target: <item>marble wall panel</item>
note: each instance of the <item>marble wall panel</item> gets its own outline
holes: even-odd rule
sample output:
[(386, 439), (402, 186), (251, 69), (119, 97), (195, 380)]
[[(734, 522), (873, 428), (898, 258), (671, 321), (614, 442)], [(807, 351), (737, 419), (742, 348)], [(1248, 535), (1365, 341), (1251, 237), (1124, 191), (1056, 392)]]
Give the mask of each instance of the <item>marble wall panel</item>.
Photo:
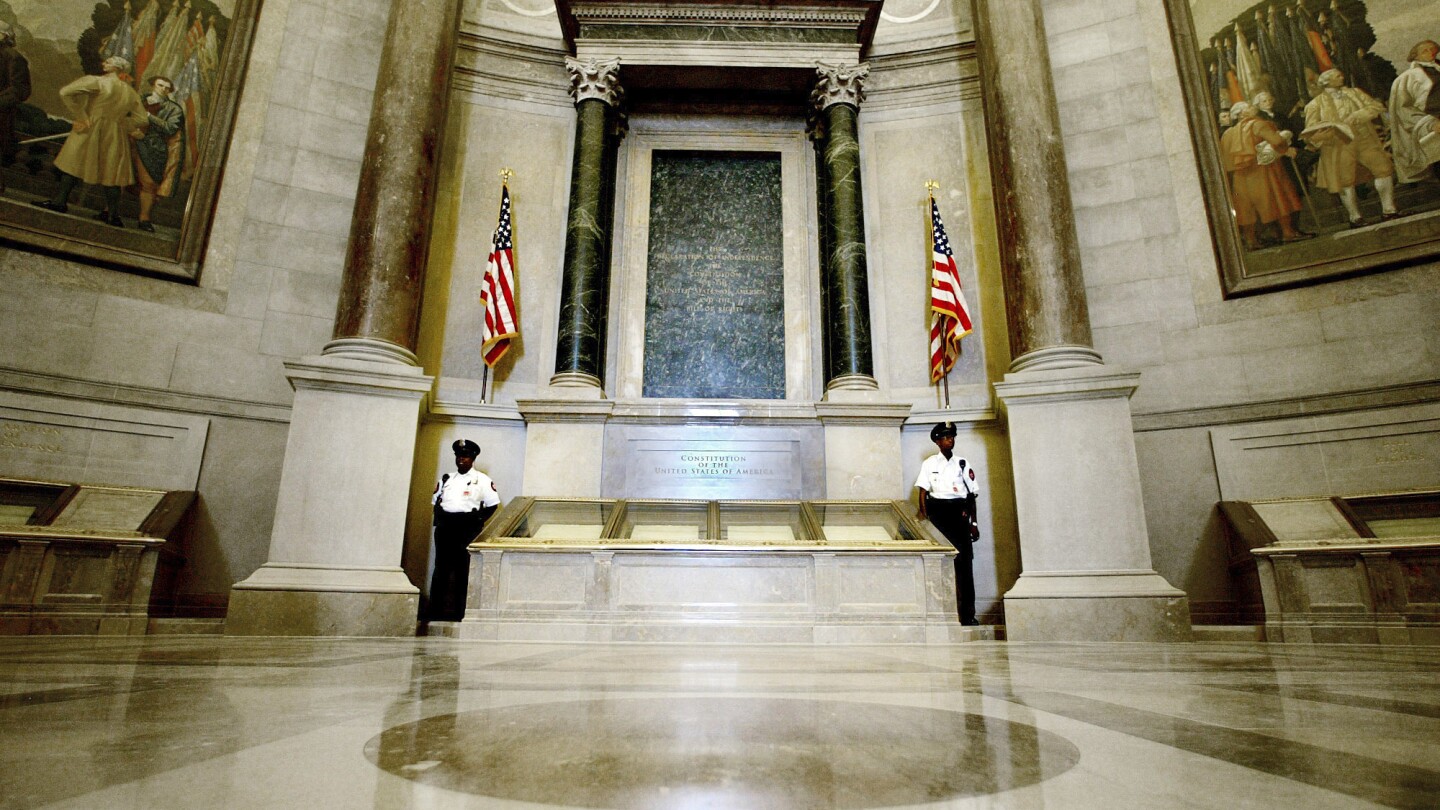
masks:
[(439, 400), (480, 401), (480, 380), (486, 375), (480, 349), (483, 313), (478, 294), (499, 210), (501, 167), (515, 171), (510, 183), (519, 337), (490, 374), (486, 401), (510, 404), (535, 395), (553, 373), (557, 318), (574, 113), (569, 104), (535, 104), (493, 99), (459, 88), (452, 104), (433, 225), (418, 353), (428, 370), (440, 377)]
[(653, 153), (647, 261), (644, 387), (645, 397), (783, 399), (785, 395), (783, 212), (781, 194), (781, 163), (779, 153), (736, 154), (674, 151)]
[(589, 559), (574, 555), (522, 554), (507, 554), (501, 563), (506, 569), (502, 574), (498, 606), (502, 609), (540, 609), (545, 610), (586, 608), (586, 589), (592, 577), (592, 566)]
[(628, 555), (615, 558), (612, 568), (614, 604), (618, 610), (700, 610), (713, 607), (732, 612), (752, 610), (803, 612), (813, 601), (813, 570), (808, 555), (795, 557), (755, 556), (745, 560), (732, 556), (711, 559), (690, 555)]
[(1204, 427), (1182, 430), (1136, 432), (1136, 446), (1138, 462), (1143, 472), (1141, 484), (1153, 566), (1167, 581), (1186, 591), (1192, 602), (1224, 602), (1232, 599), (1228, 568), (1229, 556), (1226, 538), (1214, 518), (1220, 496), (1209, 432)]
[(0, 390), (0, 471), (7, 475), (71, 482), (124, 485), (168, 489), (196, 489), (210, 422), (204, 417)]
[[(930, 393), (928, 357), (929, 325), (929, 267), (930, 255), (927, 180), (941, 182), (936, 198), (954, 251), (977, 336), (991, 328), (982, 308), (979, 276), (972, 239), (970, 205), (966, 195), (968, 177), (965, 135), (956, 104), (921, 117), (862, 116), (861, 152), (867, 176), (865, 185), (867, 238), (877, 381), (903, 399), (921, 399)], [(983, 341), (974, 336), (963, 339), (961, 357), (951, 375), (952, 397), (963, 385), (983, 386), (988, 374)]]
[(266, 561), (289, 425), (283, 421), (211, 417), (205, 457), (197, 484), (199, 492), (182, 544), (187, 563), (178, 572), (176, 586), (177, 607), (188, 614), (219, 615), (227, 602), (231, 585), (248, 577)]
[(821, 395), (819, 330), (811, 326), (819, 322), (818, 249), (815, 220), (814, 151), (803, 135), (803, 122), (797, 118), (763, 116), (747, 117), (638, 115), (631, 119), (631, 130), (621, 145), (618, 171), (616, 227), (612, 276), (608, 369), (617, 398), (640, 398), (643, 394), (645, 318), (651, 199), (652, 156), (666, 151), (779, 153), (783, 258), (785, 399), (815, 400)]
[(844, 559), (837, 568), (838, 580), (837, 610), (842, 614), (855, 612), (923, 615), (926, 610), (926, 583), (923, 559), (866, 559), (853, 557)]
[(1211, 430), (1221, 495), (1225, 500), (1251, 500), (1284, 497), (1356, 494), (1440, 486), (1440, 404), (1430, 404), (1218, 427)]

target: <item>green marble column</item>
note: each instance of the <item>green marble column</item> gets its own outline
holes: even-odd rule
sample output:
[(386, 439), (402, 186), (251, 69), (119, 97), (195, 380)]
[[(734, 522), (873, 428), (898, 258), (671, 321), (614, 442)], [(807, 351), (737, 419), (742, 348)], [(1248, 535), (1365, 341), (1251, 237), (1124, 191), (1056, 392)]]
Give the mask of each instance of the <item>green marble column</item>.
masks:
[(566, 60), (572, 77), (572, 96), (576, 98), (577, 124), (563, 271), (555, 372), (551, 385), (603, 388), (616, 156), (620, 137), (618, 62)]
[(816, 142), (819, 153), (819, 207), (821, 214), (822, 284), (826, 379), (827, 389), (877, 389), (873, 373), (867, 270), (857, 121), (859, 104), (863, 98), (862, 81), (868, 73), (868, 65), (832, 66), (821, 64), (817, 69), (818, 81), (811, 98), (819, 113)]

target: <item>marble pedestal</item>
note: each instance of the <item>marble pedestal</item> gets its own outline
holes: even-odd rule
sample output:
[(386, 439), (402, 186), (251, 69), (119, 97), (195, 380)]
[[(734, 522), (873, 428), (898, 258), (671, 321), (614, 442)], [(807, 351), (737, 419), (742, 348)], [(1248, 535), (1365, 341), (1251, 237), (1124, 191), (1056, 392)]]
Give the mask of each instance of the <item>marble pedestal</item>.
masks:
[(525, 437), (524, 495), (556, 497), (598, 497), (601, 493), (605, 428), (614, 407), (597, 388), (552, 386), (546, 398), (520, 401), (516, 404), (527, 425)]
[(547, 551), (488, 548), (481, 544), (473, 545), (465, 621), (444, 631), (462, 638), (564, 642), (881, 643), (945, 643), (972, 640), (980, 635), (958, 623), (951, 551), (875, 553), (808, 551), (720, 551), (571, 549)]
[(432, 379), (413, 366), (320, 355), (285, 365), (296, 392), (268, 561), (250, 577), (232, 587), (225, 633), (235, 635), (414, 636), (420, 594), (400, 567), (409, 488), (421, 401), (431, 389)]
[(1440, 607), (1433, 596), (1440, 591), (1440, 537), (1381, 539), (1370, 538), (1282, 541), (1251, 550), (1257, 563), (1266, 612), (1265, 634), (1268, 641), (1290, 643), (1398, 644), (1440, 645)]
[(824, 428), (825, 446), (825, 497), (832, 499), (892, 498), (907, 491), (906, 482), (902, 480), (901, 428), (911, 412), (911, 405), (884, 402), (877, 392), (865, 391), (833, 390), (827, 393), (825, 402), (815, 404), (816, 412)]
[(1005, 597), (1007, 637), (1013, 640), (1160, 641), (1189, 640), (1190, 630), (1187, 598), (1152, 569), (1129, 405), (1139, 374), (1119, 372), (1099, 364), (1078, 367), (1010, 373), (995, 389), (1007, 408), (1013, 462), (1023, 574)]

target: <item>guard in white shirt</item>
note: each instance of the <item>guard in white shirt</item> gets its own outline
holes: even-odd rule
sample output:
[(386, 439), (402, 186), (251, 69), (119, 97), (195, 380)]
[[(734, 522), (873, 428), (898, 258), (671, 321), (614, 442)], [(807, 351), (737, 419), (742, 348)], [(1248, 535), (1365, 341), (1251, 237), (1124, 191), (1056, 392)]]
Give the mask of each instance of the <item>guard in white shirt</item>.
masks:
[(922, 464), (916, 483), (919, 505), (917, 516), (930, 521), (958, 551), (954, 562), (960, 619), (963, 625), (972, 626), (977, 625), (972, 561), (973, 555), (972, 545), (979, 537), (976, 508), (979, 491), (977, 473), (967, 460), (953, 454), (957, 430), (953, 422), (943, 422), (933, 426), (930, 436), (941, 452), (927, 458)]
[(494, 512), (500, 501), (495, 483), (486, 475), (472, 468), (480, 452), (479, 446), (471, 440), (456, 440), (453, 445), (457, 475), (444, 475), (436, 487), (433, 498), (435, 534), (435, 563), (431, 581), (427, 618), (432, 621), (460, 621), (464, 617), (470, 558), (467, 547), (479, 534), (487, 518)]

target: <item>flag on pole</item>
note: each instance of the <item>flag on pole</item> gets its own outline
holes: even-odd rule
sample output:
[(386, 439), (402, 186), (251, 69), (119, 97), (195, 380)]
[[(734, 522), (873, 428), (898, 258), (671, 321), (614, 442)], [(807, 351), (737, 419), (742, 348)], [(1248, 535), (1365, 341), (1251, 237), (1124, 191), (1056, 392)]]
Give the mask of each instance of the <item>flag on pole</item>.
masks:
[(486, 365), (493, 368), (510, 347), (511, 340), (520, 334), (515, 316), (513, 244), (512, 237), (511, 204), (507, 185), (502, 185), (502, 198), (498, 223), (492, 238), (492, 245), (481, 290), (481, 301), (484, 308), (484, 321), (482, 335), (482, 353)]
[(960, 339), (972, 332), (972, 323), (963, 294), (955, 260), (935, 199), (932, 195), (929, 199), (933, 250), (930, 296), (930, 362), (932, 383), (941, 380), (953, 367), (958, 357)]

